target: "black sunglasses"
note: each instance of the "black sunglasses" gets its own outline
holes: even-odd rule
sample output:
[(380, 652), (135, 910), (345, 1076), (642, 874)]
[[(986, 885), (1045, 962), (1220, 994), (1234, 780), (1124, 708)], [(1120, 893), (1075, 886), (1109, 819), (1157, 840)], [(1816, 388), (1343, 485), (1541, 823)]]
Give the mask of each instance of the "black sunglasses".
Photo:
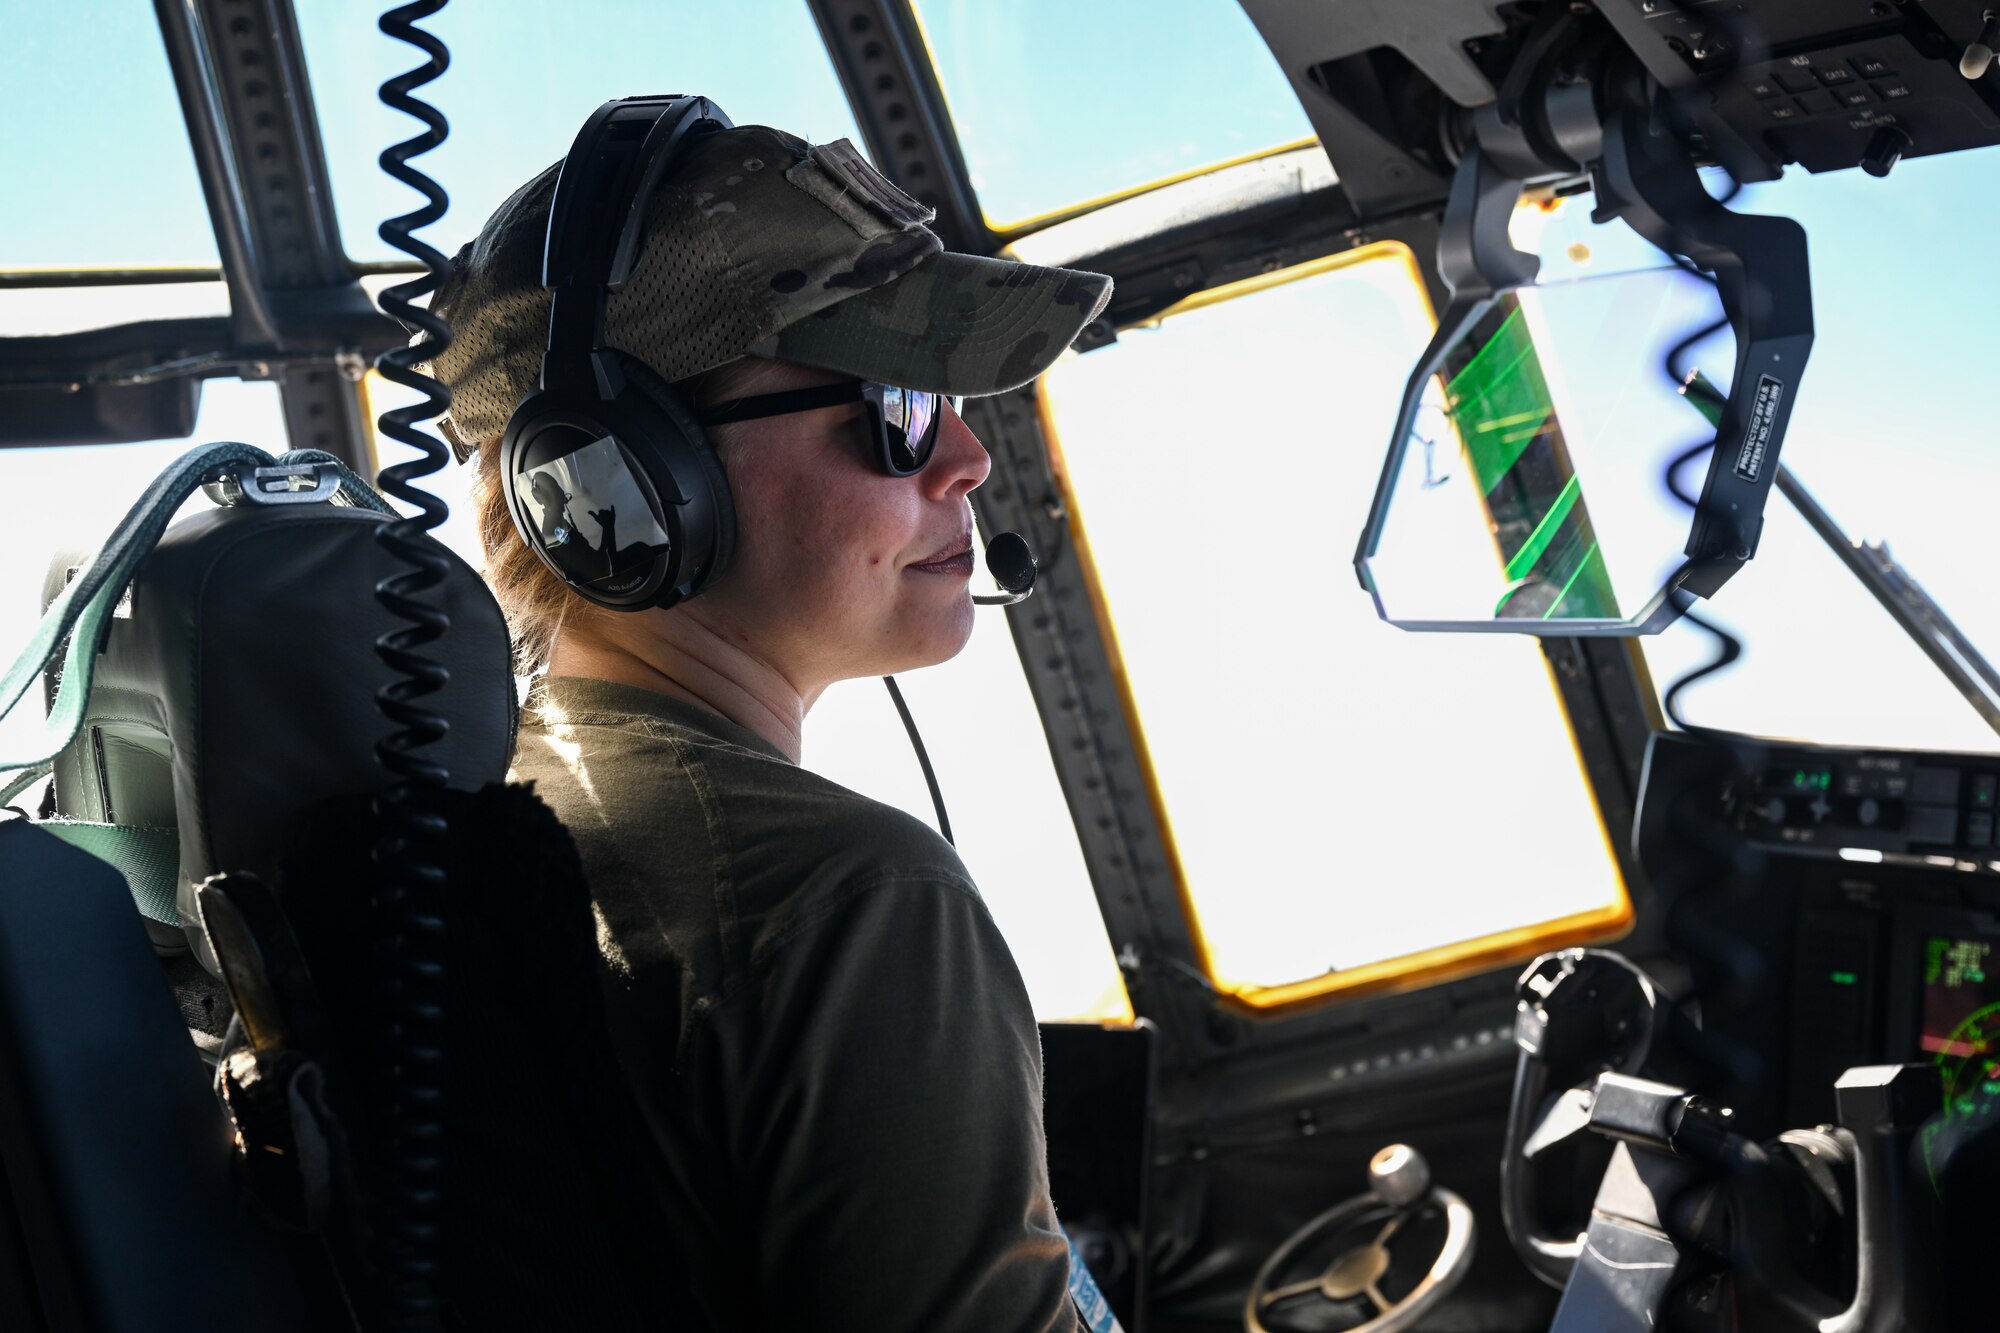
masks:
[[(890, 476), (903, 477), (918, 473), (929, 461), (937, 441), (946, 396), (929, 391), (914, 390), (863, 380), (851, 380), (830, 385), (745, 397), (695, 415), (698, 422), (705, 426), (799, 413), (855, 401), (866, 403), (876, 461)], [(951, 398), (954, 412), (960, 400)]]

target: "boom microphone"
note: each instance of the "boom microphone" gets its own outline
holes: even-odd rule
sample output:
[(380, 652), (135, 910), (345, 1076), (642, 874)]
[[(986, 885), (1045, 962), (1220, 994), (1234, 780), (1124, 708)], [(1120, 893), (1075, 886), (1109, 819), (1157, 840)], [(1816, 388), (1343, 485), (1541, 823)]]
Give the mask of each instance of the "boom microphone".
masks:
[(991, 595), (974, 595), (972, 601), (979, 605), (1008, 606), (1022, 602), (1031, 595), (1038, 573), (1038, 565), (1026, 541), (1017, 533), (1007, 532), (996, 535), (986, 546), (986, 563), (988, 571), (1003, 593)]

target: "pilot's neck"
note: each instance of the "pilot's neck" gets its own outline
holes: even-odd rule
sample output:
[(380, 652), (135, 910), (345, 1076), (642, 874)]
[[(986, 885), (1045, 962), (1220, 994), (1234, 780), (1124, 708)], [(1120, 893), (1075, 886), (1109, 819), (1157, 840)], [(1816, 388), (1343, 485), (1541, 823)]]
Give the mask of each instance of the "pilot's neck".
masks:
[(680, 608), (670, 615), (652, 614), (567, 626), (558, 632), (551, 649), (549, 672), (552, 676), (577, 676), (630, 685), (697, 704), (768, 740), (795, 764), (801, 759), (803, 718), (811, 702), (774, 666), (717, 633), (704, 619)]

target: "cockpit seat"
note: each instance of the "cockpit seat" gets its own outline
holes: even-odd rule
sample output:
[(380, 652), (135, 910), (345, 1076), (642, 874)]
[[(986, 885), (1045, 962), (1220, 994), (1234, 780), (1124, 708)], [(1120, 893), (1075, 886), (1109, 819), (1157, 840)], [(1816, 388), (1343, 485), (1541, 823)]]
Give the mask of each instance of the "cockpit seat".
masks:
[(329, 1330), (317, 1312), (337, 1306), (283, 1236), (260, 1223), (243, 1204), (231, 1170), (229, 1129), (160, 976), (159, 962), (136, 921), (126, 886), (114, 868), (19, 818), (0, 821), (0, 1327), (12, 1333), (122, 1332), (188, 1326), (219, 1333)]
[[(0, 1328), (133, 1330), (196, 1324), (210, 1331), (349, 1327), (313, 1236), (301, 1253), (251, 1213), (231, 1173), (230, 1125), (185, 1025), (219, 1031), (231, 1016), (197, 889), (214, 875), (247, 872), (275, 888), (312, 968), (304, 982), (331, 1023), (363, 1141), (393, 1076), (371, 1049), (382, 982), (361, 923), (380, 874), (368, 854), (380, 831), (368, 798), (390, 784), (374, 750), (389, 729), (374, 694), (396, 674), (375, 655), (375, 639), (406, 624), (376, 603), (375, 583), (407, 568), (375, 539), (384, 516), (351, 506), (234, 504), (181, 520), (145, 561), (104, 639), (82, 730), (56, 765), (52, 820), (0, 822)], [(449, 769), (448, 899), (456, 911), (445, 961), (445, 1294), (470, 1326), (579, 1326), (644, 1327), (624, 1292), (646, 1229), (622, 1226), (649, 1205), (637, 1184), (644, 1137), (603, 1028), (589, 900), (566, 833), (529, 791), (503, 786), (517, 714), (508, 629), (477, 573), (455, 558), (432, 598), (450, 615), (450, 631), (420, 652), (446, 665), (451, 683), (422, 702), (448, 720), (448, 737), (425, 752)], [(59, 558), (48, 577), (49, 597), (87, 560)], [(148, 1261), (118, 1264), (144, 1244)]]
[[(121, 866), (155, 946), (166, 956), (192, 954), (210, 974), (220, 972), (196, 908), (195, 886), (220, 871), (247, 871), (269, 879), (297, 813), (320, 801), (387, 786), (374, 746), (388, 732), (374, 695), (395, 674), (375, 655), (375, 639), (407, 624), (377, 603), (372, 588), (406, 567), (375, 539), (382, 515), (336, 504), (272, 505), (241, 501), (186, 517), (170, 529), (140, 570), (99, 655), (83, 729), (55, 765), (55, 833)], [(450, 686), (425, 703), (448, 719), (449, 733), (425, 754), (445, 766), (456, 789), (472, 790), (505, 777), (517, 715), (505, 619), (477, 574), (454, 556), (450, 574), (430, 596), (450, 615), (451, 631), (423, 651), (450, 671)], [(44, 605), (50, 602), (88, 557), (58, 555), (44, 585)]]

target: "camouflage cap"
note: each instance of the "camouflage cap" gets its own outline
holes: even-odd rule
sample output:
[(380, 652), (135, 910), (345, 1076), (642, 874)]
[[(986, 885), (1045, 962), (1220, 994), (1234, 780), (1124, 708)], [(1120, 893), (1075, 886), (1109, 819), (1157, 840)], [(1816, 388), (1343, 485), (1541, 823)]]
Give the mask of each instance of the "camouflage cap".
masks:
[[(935, 215), (880, 175), (845, 139), (817, 147), (768, 126), (744, 126), (710, 133), (693, 142), (649, 200), (642, 251), (629, 281), (607, 301), (605, 341), (674, 382), (750, 354), (789, 360), (912, 388), (969, 396), (1003, 392), (1035, 378), (1052, 363), (1108, 301), (1112, 282), (1104, 275), (949, 253), (926, 225)], [(454, 393), (447, 432), (463, 459), (473, 443), (500, 435), (518, 403), (537, 383), (546, 346), (550, 298), (540, 279), (545, 234), (559, 163), (514, 192), (458, 256), (432, 304), (453, 324), (454, 342), (430, 368)]]

